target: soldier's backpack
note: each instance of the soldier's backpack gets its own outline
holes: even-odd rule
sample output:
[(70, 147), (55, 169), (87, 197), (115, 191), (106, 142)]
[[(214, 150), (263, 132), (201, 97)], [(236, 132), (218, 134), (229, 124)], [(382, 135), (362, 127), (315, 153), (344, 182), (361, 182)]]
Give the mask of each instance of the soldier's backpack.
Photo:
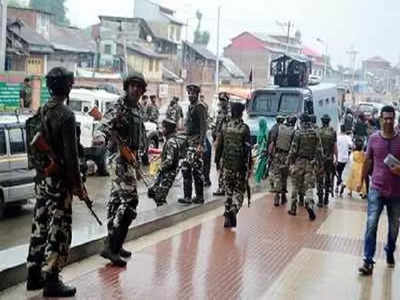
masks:
[(31, 117), (26, 120), (26, 138), (27, 146), (28, 168), (31, 169), (35, 169), (39, 172), (43, 172), (44, 169), (49, 165), (50, 161), (46, 153), (39, 151), (34, 147), (32, 146), (32, 142), (39, 132), (40, 133), (44, 134), (44, 127), (43, 123), (44, 117), (44, 109), (41, 107), (37, 113)]
[(281, 124), (278, 128), (278, 133), (276, 143), (276, 148), (279, 150), (288, 152), (290, 149), (294, 133), (294, 128)]
[(322, 127), (324, 128), (320, 128), (319, 132), (324, 153), (325, 157), (331, 157), (333, 154), (333, 148), (335, 144), (336, 133), (333, 128), (329, 127)]

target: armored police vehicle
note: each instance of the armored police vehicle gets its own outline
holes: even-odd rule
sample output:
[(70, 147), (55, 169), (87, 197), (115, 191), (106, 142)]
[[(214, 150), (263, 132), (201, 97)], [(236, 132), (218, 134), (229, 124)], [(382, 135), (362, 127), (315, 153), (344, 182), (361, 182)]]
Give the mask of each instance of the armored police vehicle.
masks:
[(248, 117), (246, 122), (250, 127), (253, 145), (256, 141), (260, 119), (265, 119), (269, 130), (275, 123), (276, 115), (294, 115), (298, 116), (302, 113), (315, 114), (320, 126), (320, 119), (323, 114), (328, 114), (331, 118), (331, 126), (337, 128), (339, 121), (338, 110), (339, 112), (337, 89), (335, 84), (322, 83), (314, 85), (309, 85), (308, 79), (311, 72), (311, 62), (300, 58), (296, 58), (284, 55), (272, 61), (270, 73), (274, 78), (274, 86), (253, 90), (248, 108)]

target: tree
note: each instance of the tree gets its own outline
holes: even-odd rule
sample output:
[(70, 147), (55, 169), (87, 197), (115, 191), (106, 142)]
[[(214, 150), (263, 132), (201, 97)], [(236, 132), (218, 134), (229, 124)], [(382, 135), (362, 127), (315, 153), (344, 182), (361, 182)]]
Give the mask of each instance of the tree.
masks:
[(196, 17), (198, 21), (198, 23), (196, 29), (194, 33), (194, 42), (195, 44), (199, 44), (205, 46), (207, 46), (209, 42), (210, 36), (209, 32), (207, 31), (202, 31), (200, 30), (201, 26), (202, 14), (198, 9), (196, 12)]
[(30, 7), (36, 9), (37, 9), (51, 13), (54, 15), (54, 20), (56, 24), (61, 25), (69, 25), (70, 23), (69, 19), (66, 16), (67, 9), (65, 5), (66, 0), (30, 0)]

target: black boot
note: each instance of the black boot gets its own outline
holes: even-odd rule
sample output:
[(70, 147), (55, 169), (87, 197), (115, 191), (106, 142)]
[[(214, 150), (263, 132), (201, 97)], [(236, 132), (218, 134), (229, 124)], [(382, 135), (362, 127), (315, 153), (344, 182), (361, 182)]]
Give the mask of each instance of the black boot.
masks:
[(43, 296), (46, 297), (71, 297), (75, 296), (76, 292), (76, 288), (71, 286), (68, 286), (63, 283), (59, 277), (59, 274), (55, 273), (53, 274), (47, 274), (46, 277), (44, 286), (43, 291)]
[(185, 198), (179, 198), (178, 201), (179, 203), (186, 204), (192, 204), (192, 199), (190, 198), (183, 197)]
[(105, 245), (103, 250), (100, 254), (103, 258), (108, 259), (112, 262), (113, 265), (120, 267), (125, 267), (127, 262), (123, 260), (120, 255), (120, 250), (122, 249), (117, 249), (118, 247), (119, 246), (115, 244), (119, 242), (118, 241), (115, 237), (107, 237), (105, 241)]
[(218, 189), (217, 191), (213, 192), (213, 195), (216, 196), (225, 196), (225, 191), (221, 190), (223, 189)]
[(290, 210), (288, 212), (289, 215), (296, 216), (296, 212), (297, 208), (296, 203), (293, 203), (291, 206)]
[(341, 198), (343, 196), (344, 188), (345, 190), (345, 186), (342, 182), (340, 189), (340, 196)]
[(237, 215), (238, 211), (235, 207), (230, 210), (229, 215), (230, 219), (231, 227), (235, 228), (237, 225)]
[(318, 197), (318, 201), (317, 206), (321, 208), (323, 207), (323, 195), (320, 195), (319, 193)]
[(286, 194), (284, 191), (282, 194), (281, 192), (281, 205), (282, 205), (286, 204), (287, 201)]
[(28, 268), (28, 269), (27, 285), (26, 286), (28, 291), (38, 290), (43, 288), (44, 284), (44, 279), (42, 275), (41, 268), (37, 266), (33, 267)]
[(130, 258), (132, 256), (132, 252), (127, 250), (123, 248), (123, 244), (126, 238), (127, 234), (129, 230), (129, 224), (128, 226), (122, 230), (121, 228), (121, 235), (119, 243), (121, 245), (119, 253), (122, 258)]
[(304, 205), (304, 195), (300, 194), (299, 195), (299, 206), (303, 207)]
[(326, 193), (324, 199), (324, 205), (327, 206), (328, 206), (329, 202), (329, 195), (330, 194)]
[(309, 215), (309, 219), (310, 221), (314, 221), (316, 217), (316, 216), (312, 207), (310, 204), (306, 204), (306, 209)]
[(196, 197), (192, 199), (192, 203), (199, 204), (204, 204), (204, 198)]
[(274, 197), (274, 206), (277, 207), (279, 206), (280, 196), (279, 198), (279, 193), (276, 193)]
[(224, 224), (224, 228), (230, 228), (232, 227), (230, 218), (229, 214), (230, 213), (225, 210), (224, 215), (225, 219)]

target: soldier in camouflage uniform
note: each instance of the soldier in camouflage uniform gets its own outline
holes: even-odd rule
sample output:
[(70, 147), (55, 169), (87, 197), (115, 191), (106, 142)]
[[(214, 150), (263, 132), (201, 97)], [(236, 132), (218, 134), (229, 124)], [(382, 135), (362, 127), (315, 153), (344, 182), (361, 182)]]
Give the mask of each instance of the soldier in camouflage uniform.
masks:
[(49, 71), (46, 77), (46, 82), (52, 99), (39, 110), (44, 112), (41, 121), (44, 125), (42, 133), (56, 157), (56, 162), (62, 172), (56, 172), (46, 177), (45, 170), (36, 169), (36, 190), (37, 196), (34, 211), (31, 236), (27, 261), (28, 274), (27, 283), (27, 290), (35, 290), (44, 287), (43, 293), (44, 297), (73, 297), (77, 290), (73, 287), (67, 286), (59, 279), (59, 274), (67, 262), (72, 235), (72, 196), (76, 195), (83, 200), (86, 194), (80, 174), (75, 116), (70, 108), (63, 103), (67, 100), (73, 84), (73, 73), (61, 67), (56, 67)]
[(148, 102), (148, 97), (147, 95), (143, 95), (139, 104), (141, 114), (143, 118), (143, 122), (146, 122), (147, 120), (147, 110), (149, 105)]
[[(211, 165), (212, 147), (207, 135), (206, 133), (204, 143), (203, 162), (203, 166), (204, 186), (208, 187), (212, 185), (210, 178)], [(204, 95), (200, 95), (200, 103), (203, 104), (206, 110), (206, 115), (207, 124), (206, 126), (208, 130), (209, 115), (207, 102), (206, 104)]]
[(156, 100), (156, 96), (155, 95), (151, 95), (150, 98), (151, 103), (148, 105), (147, 110), (147, 120), (150, 122), (158, 123), (159, 115), (159, 109), (157, 106)]
[[(219, 98), (219, 108), (217, 114), (215, 127), (212, 133), (213, 140), (216, 141), (217, 138), (222, 131), (223, 126), (229, 122), (231, 113), (230, 114), (229, 96), (226, 92), (222, 92), (218, 94)], [(219, 172), (218, 183), (218, 187), (217, 191), (212, 194), (218, 196), (225, 196), (223, 165), (223, 161), (221, 159), (220, 164), (216, 164), (216, 167)]]
[(225, 204), (225, 211), (224, 213), (225, 219), (224, 228), (236, 227), (237, 221), (237, 215), (243, 203), (244, 193), (246, 189), (247, 178), (251, 168), (250, 163), (251, 149), (250, 130), (248, 126), (242, 119), (242, 114), (245, 107), (240, 103), (232, 103), (231, 106), (232, 117), (230, 121), (224, 125), (221, 134), (218, 136), (216, 144), (216, 163), (219, 163), (221, 158), (224, 160), (223, 169), (224, 167), (225, 186), (227, 197)]
[(171, 101), (167, 109), (166, 116), (166, 118), (171, 120), (175, 120), (176, 124), (177, 128), (179, 124), (181, 119), (183, 119), (183, 113), (182, 108), (179, 104), (179, 98), (175, 96), (174, 96)]
[(296, 130), (291, 147), (289, 152), (287, 164), (290, 165), (290, 170), (293, 188), (292, 193), (290, 209), (288, 212), (291, 215), (295, 216), (297, 208), (297, 197), (300, 188), (304, 185), (305, 195), (305, 206), (309, 214), (309, 218), (312, 222), (315, 218), (315, 214), (313, 208), (314, 203), (313, 198), (313, 190), (315, 182), (315, 168), (321, 160), (322, 150), (320, 140), (315, 129), (312, 128), (309, 115), (305, 114), (302, 114), (300, 120), (301, 129)]
[(295, 130), (294, 127), (296, 123), (297, 119), (294, 115), (293, 117), (289, 117), (286, 124), (280, 124), (277, 131), (277, 134), (272, 136), (270, 155), (272, 157), (272, 161), (271, 166), (272, 170), (270, 179), (271, 181), (271, 192), (275, 193), (274, 202), (274, 206), (279, 206), (280, 202), (283, 206), (287, 201), (286, 195), (287, 191), (287, 181), (289, 169), (286, 163), (287, 158), (293, 138)]
[(276, 122), (271, 128), (271, 129), (268, 134), (267, 146), (266, 149), (269, 149), (272, 140), (275, 139), (277, 134), (279, 125), (284, 123), (285, 119), (285, 117), (281, 115), (277, 115), (276, 118)]
[(318, 130), (319, 138), (320, 136), (323, 152), (323, 161), (322, 168), (318, 174), (317, 181), (318, 207), (323, 207), (323, 205), (328, 205), (329, 201), (329, 195), (333, 190), (333, 183), (335, 172), (335, 160), (337, 157), (337, 135), (335, 130), (331, 127), (329, 125), (331, 119), (329, 115), (324, 114), (321, 119), (322, 127)]
[(166, 199), (169, 191), (174, 181), (178, 171), (178, 167), (180, 155), (180, 150), (181, 146), (179, 141), (176, 135), (176, 124), (175, 120), (166, 119), (162, 122), (163, 132), (166, 138), (166, 141), (163, 147), (161, 157), (161, 165), (157, 176), (155, 182), (152, 187), (149, 188), (148, 193), (149, 198), (153, 198), (157, 206), (161, 206), (167, 203)]
[[(206, 109), (203, 104), (201, 104), (199, 100), (200, 86), (193, 84), (189, 84), (187, 88), (190, 104), (188, 109), (186, 125), (187, 147), (186, 156), (182, 164), (182, 170), (184, 190), (184, 198), (178, 199), (178, 202), (185, 204), (197, 203), (200, 204), (204, 203), (204, 189), (203, 166), (203, 160), (202, 158), (204, 150), (204, 143), (207, 127), (207, 116)], [(195, 184), (196, 198), (192, 200), (192, 182), (193, 178)]]
[(108, 235), (106, 239), (104, 249), (101, 253), (101, 256), (110, 260), (114, 265), (122, 267), (126, 265), (126, 261), (120, 257), (128, 258), (132, 253), (122, 248), (125, 239), (130, 225), (137, 215), (136, 209), (138, 204), (137, 183), (137, 172), (138, 162), (133, 164), (129, 163), (121, 150), (125, 147), (137, 157), (137, 153), (144, 141), (145, 135), (143, 120), (138, 102), (145, 91), (147, 85), (142, 74), (133, 72), (124, 79), (123, 85), (126, 95), (117, 100), (116, 104), (106, 113), (104, 117), (107, 123), (108, 133), (111, 142), (117, 144), (120, 150), (116, 159), (116, 177), (112, 182), (110, 199), (107, 203), (107, 223)]

